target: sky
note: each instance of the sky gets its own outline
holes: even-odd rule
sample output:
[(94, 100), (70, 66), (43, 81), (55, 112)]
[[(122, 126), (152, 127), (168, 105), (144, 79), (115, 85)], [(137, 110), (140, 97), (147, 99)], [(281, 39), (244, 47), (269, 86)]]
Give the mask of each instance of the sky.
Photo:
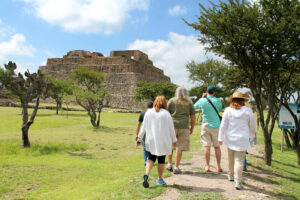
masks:
[[(184, 23), (183, 18), (191, 23), (196, 22), (201, 11), (197, 0), (1, 0), (0, 11), (0, 67), (10, 60), (17, 63), (19, 73), (28, 70), (35, 73), (41, 65), (45, 65), (48, 58), (60, 58), (72, 50), (83, 50), (101, 53), (105, 56), (109, 56), (111, 50), (139, 50), (146, 53), (155, 66), (163, 70), (165, 75), (169, 76), (172, 82), (178, 85), (182, 85), (189, 89), (197, 85), (189, 80), (185, 66), (189, 61), (203, 62), (209, 58), (220, 59), (217, 55), (206, 51), (204, 46), (197, 41), (198, 32)], [(205, 7), (210, 5), (209, 0), (200, 0)], [(217, 3), (217, 0), (211, 1)]]

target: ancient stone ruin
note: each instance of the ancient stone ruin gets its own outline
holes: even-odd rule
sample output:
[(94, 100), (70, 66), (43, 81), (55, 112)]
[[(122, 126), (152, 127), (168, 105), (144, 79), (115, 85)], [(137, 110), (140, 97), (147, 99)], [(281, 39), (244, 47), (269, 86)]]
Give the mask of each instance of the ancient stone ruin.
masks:
[(49, 58), (46, 66), (40, 66), (40, 68), (44, 74), (48, 74), (52, 77), (59, 79), (70, 79), (69, 76), (74, 69), (81, 67), (86, 67), (105, 74), (105, 83), (103, 85), (112, 97), (109, 103), (109, 107), (131, 109), (141, 109), (141, 103), (134, 100), (134, 95), (136, 87), (136, 83), (140, 81), (157, 81), (170, 82), (170, 78), (164, 75), (163, 70), (156, 68), (146, 54), (138, 50), (116, 51), (112, 51), (108, 57), (104, 57), (102, 53), (77, 50), (68, 52), (63, 58)]

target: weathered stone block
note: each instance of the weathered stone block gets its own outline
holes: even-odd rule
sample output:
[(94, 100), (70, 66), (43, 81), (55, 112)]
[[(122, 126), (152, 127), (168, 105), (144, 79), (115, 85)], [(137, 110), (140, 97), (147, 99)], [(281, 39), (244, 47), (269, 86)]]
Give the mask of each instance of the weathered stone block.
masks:
[(159, 81), (170, 82), (170, 78), (164, 75), (163, 70), (156, 68), (146, 54), (140, 51), (135, 50), (121, 51), (112, 51), (109, 57), (104, 57), (101, 53), (84, 51), (81, 50), (69, 51), (63, 58), (49, 58), (46, 66), (40, 66), (40, 70), (44, 73), (59, 79), (70, 79), (70, 75), (74, 69), (81, 67), (88, 67), (88, 68), (105, 74), (105, 81), (103, 85), (112, 96), (108, 106), (119, 108), (133, 109), (141, 109), (141, 104), (133, 99), (136, 87), (136, 83), (140, 81)]

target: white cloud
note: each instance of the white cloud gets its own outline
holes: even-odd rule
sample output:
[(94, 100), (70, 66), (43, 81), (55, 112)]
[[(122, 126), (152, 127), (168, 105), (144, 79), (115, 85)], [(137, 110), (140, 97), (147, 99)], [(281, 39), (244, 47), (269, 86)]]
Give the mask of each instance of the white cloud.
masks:
[[(22, 34), (14, 34), (10, 39), (9, 41), (0, 42), (0, 66), (7, 63), (10, 60), (15, 60), (15, 57), (18, 56), (32, 57), (34, 53), (37, 50), (31, 45), (26, 43), (26, 39), (24, 35)], [(22, 72), (26, 71), (25, 67), (22, 66), (25, 66), (17, 62), (17, 66), (18, 66), (17, 70), (18, 72)]]
[(35, 53), (35, 49), (32, 45), (26, 44), (26, 39), (24, 35), (22, 34), (14, 34), (9, 41), (0, 43), (0, 56), (1, 56), (5, 57), (9, 55), (28, 56), (33, 56), (34, 51)]
[(110, 34), (116, 32), (120, 30), (124, 24), (126, 20), (130, 18), (130, 11), (135, 10), (146, 11), (149, 6), (149, 0), (89, 0), (87, 1), (81, 0), (23, 0), (28, 3), (33, 7), (25, 10), (32, 10), (35, 15), (39, 18), (44, 20), (51, 24), (58, 25), (62, 27), (65, 31), (72, 32), (97, 33), (101, 33)]
[(185, 66), (187, 63), (193, 60), (197, 62), (204, 62), (207, 58), (220, 59), (219, 57), (214, 54), (210, 52), (206, 53), (205, 47), (198, 42), (196, 36), (192, 35), (186, 36), (171, 32), (169, 35), (168, 40), (159, 40), (155, 41), (147, 40), (149, 41), (141, 40), (137, 40), (132, 43), (128, 45), (128, 49), (133, 50), (140, 50), (148, 54), (150, 60), (152, 60), (155, 66), (159, 68), (164, 70), (165, 75), (169, 76), (172, 82), (178, 85), (183, 85), (188, 88), (194, 87), (193, 85), (188, 79), (188, 73)]
[(178, 5), (174, 6), (175, 7), (169, 9), (168, 12), (169, 14), (173, 16), (174, 15), (179, 15), (186, 14), (187, 12), (187, 8), (183, 6)]
[(0, 40), (5, 38), (9, 35), (12, 34), (13, 30), (14, 31), (12, 27), (8, 26), (5, 25), (1, 19), (0, 17)]

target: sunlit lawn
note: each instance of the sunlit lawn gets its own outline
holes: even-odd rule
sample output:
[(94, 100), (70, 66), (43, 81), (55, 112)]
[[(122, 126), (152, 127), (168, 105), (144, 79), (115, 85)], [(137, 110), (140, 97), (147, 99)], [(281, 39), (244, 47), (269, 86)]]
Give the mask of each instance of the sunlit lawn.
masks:
[(65, 115), (55, 115), (55, 110), (39, 110), (36, 119), (29, 132), (29, 135), (32, 147), (28, 149), (21, 148), (21, 110), (18, 108), (12, 108), (0, 107), (0, 199), (134, 199), (147, 198), (159, 195), (165, 188), (155, 186), (156, 170), (153, 170), (151, 178), (151, 189), (144, 189), (141, 184), (144, 169), (141, 148), (137, 149), (134, 142), (136, 125), (139, 114), (106, 113), (102, 113), (101, 128), (95, 130), (90, 124), (89, 119), (85, 112), (69, 112), (68, 117)]
[[(27, 149), (21, 148), (21, 108), (14, 108), (0, 107), (0, 199), (82, 199), (142, 199), (155, 197), (167, 189), (155, 185), (157, 174), (156, 166), (151, 172), (149, 189), (144, 189), (141, 184), (144, 171), (142, 152), (141, 148), (136, 148), (134, 141), (138, 114), (126, 113), (118, 113), (102, 112), (101, 117), (101, 128), (93, 129), (85, 112), (71, 112), (55, 115), (55, 110), (39, 110), (35, 121), (29, 131), (29, 138), (33, 147)], [(266, 170), (269, 179), (278, 185), (280, 189), (270, 195), (276, 198), (285, 197), (289, 199), (297, 199), (300, 195), (300, 170), (295, 152), (284, 148), (284, 152), (280, 152), (281, 134), (280, 130), (276, 128), (272, 136), (274, 149), (272, 167), (265, 166), (262, 159), (248, 156), (250, 168), (257, 168)], [(191, 150), (200, 149), (200, 128), (198, 124), (191, 140)], [(202, 195), (190, 196), (184, 193), (182, 197), (204, 199), (208, 197), (222, 198), (214, 193)], [(185, 152), (183, 160), (191, 158), (191, 154)], [(263, 138), (261, 133), (257, 134), (263, 147)], [(166, 177), (171, 173), (165, 172)]]
[[(297, 165), (297, 155), (296, 151), (287, 148), (284, 142), (283, 148), (283, 152), (281, 152), (281, 144), (282, 132), (276, 125), (272, 137), (273, 147), (272, 162), (272, 166), (270, 167), (265, 164), (263, 159), (255, 158), (249, 156), (248, 159), (251, 165), (256, 168), (265, 170), (268, 178), (259, 181), (267, 181), (269, 179), (281, 189), (275, 191), (274, 196), (271, 194), (274, 198), (281, 199), (285, 197), (287, 199), (297, 200), (300, 199), (300, 166)], [(262, 147), (261, 154), (263, 155), (264, 144), (263, 135), (260, 129), (258, 136), (259, 140)]]

